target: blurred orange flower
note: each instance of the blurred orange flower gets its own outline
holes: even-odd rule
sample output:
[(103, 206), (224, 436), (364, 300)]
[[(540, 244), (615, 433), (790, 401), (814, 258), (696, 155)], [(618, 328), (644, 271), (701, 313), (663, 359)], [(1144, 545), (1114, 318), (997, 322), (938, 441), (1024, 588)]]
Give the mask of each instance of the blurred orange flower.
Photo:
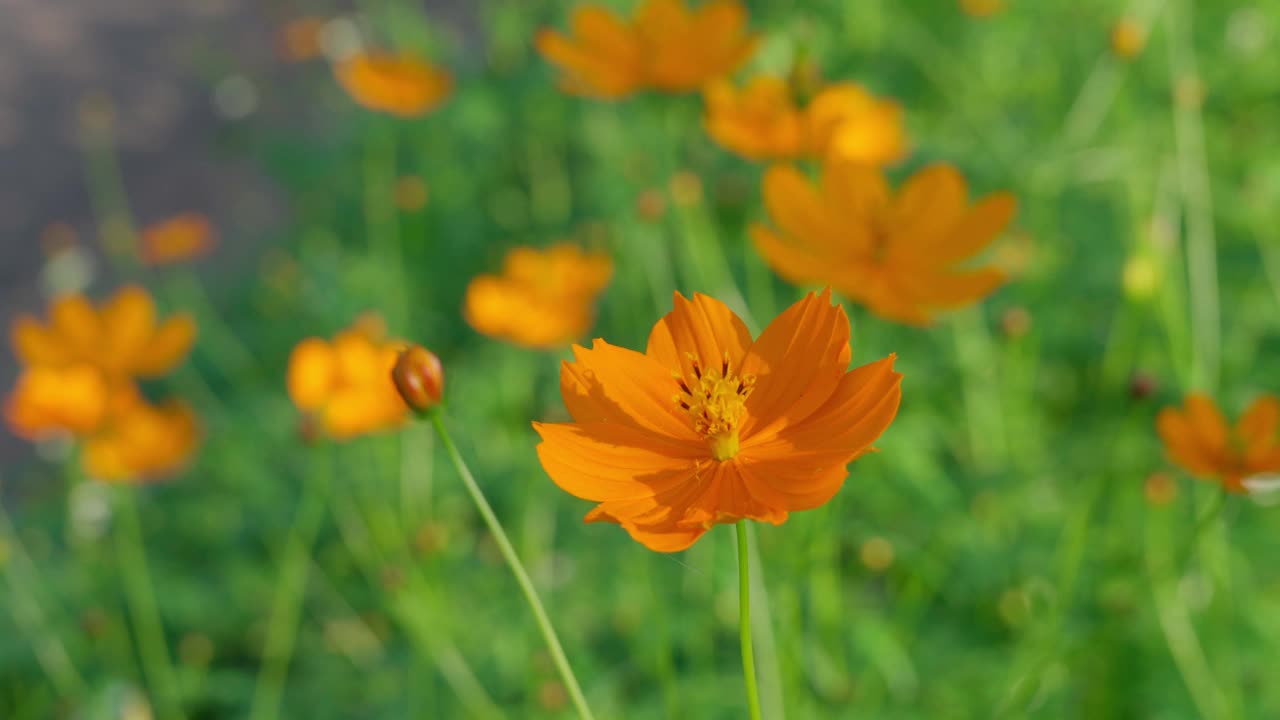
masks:
[(371, 330), (365, 315), (363, 320), (336, 335), (331, 341), (315, 338), (305, 339), (296, 345), (290, 357), (286, 381), (289, 395), (299, 410), (315, 418), (326, 435), (340, 439), (387, 430), (399, 426), (407, 419), (408, 409), (392, 381), (392, 373), (402, 342), (385, 339), (381, 333)]
[(87, 434), (98, 428), (106, 415), (110, 393), (106, 379), (98, 368), (88, 364), (75, 364), (62, 367), (37, 366), (25, 370), (19, 377), (14, 389), (5, 402), (4, 413), (6, 422), (14, 434), (29, 440), (37, 440), (60, 433)]
[(775, 319), (754, 342), (743, 321), (720, 301), (697, 293), (691, 301), (676, 293), (673, 310), (654, 326), (643, 354), (596, 340), (591, 349), (574, 346), (575, 361), (562, 363), (561, 389), (572, 423), (533, 425), (543, 439), (536, 450), (551, 480), (570, 494), (600, 503), (585, 519), (618, 523), (647, 548), (665, 553), (686, 549), (713, 525), (747, 518), (779, 525), (790, 512), (814, 508), (826, 503), (843, 485), (849, 463), (866, 452), (894, 419), (899, 405), (901, 375), (893, 371), (894, 355), (848, 372), (851, 355), (847, 317), (826, 292), (806, 296)]
[(751, 159), (794, 159), (832, 156), (876, 167), (893, 164), (907, 155), (907, 143), (900, 106), (894, 101), (877, 98), (855, 83), (840, 83), (824, 87), (803, 110), (797, 106), (789, 83), (778, 77), (757, 76), (741, 89), (724, 80), (710, 84), (704, 93), (707, 110), (705, 122), (709, 135), (725, 148)]
[(1118, 57), (1125, 60), (1133, 59), (1142, 52), (1146, 43), (1146, 33), (1144, 29), (1135, 19), (1125, 17), (1121, 19), (1113, 26), (1110, 36), (1110, 42), (1113, 53)]
[(96, 308), (82, 295), (68, 295), (54, 301), (50, 307), (47, 326), (28, 314), (18, 317), (11, 328), (11, 341), (16, 355), (25, 365), (59, 367), (85, 363), (101, 368), (110, 382), (136, 377), (148, 378), (163, 375), (180, 363), (187, 355), (195, 339), (196, 327), (193, 319), (185, 313), (176, 313), (157, 325), (155, 305), (150, 295), (139, 286), (126, 286)]
[(140, 255), (144, 263), (153, 266), (169, 264), (194, 259), (207, 253), (213, 246), (215, 238), (212, 226), (208, 218), (198, 213), (184, 213), (154, 224), (144, 230), (141, 235)]
[(369, 109), (408, 118), (424, 115), (437, 107), (452, 91), (452, 77), (447, 71), (411, 56), (380, 53), (355, 54), (335, 65), (335, 75), (339, 83), (357, 103)]
[(199, 442), (199, 432), (194, 412), (187, 404), (172, 399), (161, 406), (152, 406), (135, 393), (116, 400), (104, 426), (86, 439), (82, 459), (85, 472), (90, 478), (105, 482), (137, 482), (157, 479), (177, 472), (189, 461)]
[(1184, 409), (1171, 407), (1163, 409), (1157, 417), (1157, 430), (1171, 459), (1192, 475), (1217, 481), (1229, 492), (1243, 494), (1248, 492), (1247, 483), (1252, 477), (1280, 473), (1280, 400), (1271, 395), (1259, 396), (1249, 407), (1233, 427), (1229, 427), (1224, 417), (1211, 398), (1201, 393), (1192, 393), (1186, 397)]
[(280, 33), (280, 50), (285, 59), (295, 62), (300, 62), (316, 58), (322, 53), (321, 37), (328, 21), (324, 18), (314, 17), (303, 17), (289, 21), (282, 29)]
[(467, 321), (480, 333), (524, 347), (545, 349), (563, 346), (583, 336), (593, 324), (595, 299), (612, 278), (613, 262), (605, 254), (587, 253), (570, 243), (559, 243), (543, 250), (527, 247), (516, 247), (506, 255), (502, 276), (480, 275), (473, 279), (467, 288), (464, 313)]
[(893, 197), (882, 173), (850, 162), (826, 162), (820, 187), (813, 184), (793, 166), (774, 166), (767, 172), (764, 183), (765, 200), (778, 232), (757, 224), (751, 229), (755, 245), (768, 264), (791, 283), (826, 283), (885, 318), (912, 324), (927, 324), (935, 311), (967, 305), (991, 293), (1005, 280), (1005, 272), (993, 267), (963, 268), (956, 266), (981, 251), (1005, 228), (1015, 209), (1015, 199), (1005, 192), (994, 193), (969, 206), (965, 180), (951, 165), (932, 165), (913, 175)]
[(542, 30), (534, 41), (540, 53), (564, 72), (561, 87), (569, 93), (617, 99), (647, 87), (674, 93), (694, 91), (710, 80), (730, 73), (750, 57), (759, 39), (746, 31), (747, 13), (737, 0), (714, 0), (692, 10), (680, 0), (643, 0), (629, 24), (606, 8), (591, 3), (578, 6), (572, 14), (572, 38), (551, 30)]
[(971, 17), (980, 18), (984, 18), (989, 17), (1003, 10), (1005, 6), (1005, 0), (960, 0), (960, 5), (963, 11)]

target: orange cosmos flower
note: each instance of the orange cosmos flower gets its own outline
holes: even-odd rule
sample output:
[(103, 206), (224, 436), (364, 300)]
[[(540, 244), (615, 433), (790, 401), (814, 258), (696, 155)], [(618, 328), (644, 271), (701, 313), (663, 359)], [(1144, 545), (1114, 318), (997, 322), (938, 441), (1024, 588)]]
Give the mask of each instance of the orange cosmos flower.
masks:
[(957, 267), (989, 244), (1009, 222), (1016, 205), (1010, 193), (993, 193), (970, 206), (964, 179), (953, 167), (941, 164), (926, 168), (909, 179), (894, 197), (881, 173), (849, 162), (828, 161), (819, 188), (792, 166), (772, 166), (764, 180), (765, 201), (779, 232), (759, 225), (752, 227), (753, 242), (768, 264), (790, 282), (828, 284), (884, 317), (911, 324), (927, 324), (935, 311), (967, 305), (989, 294), (1006, 279), (1000, 269)]
[(142, 232), (140, 253), (144, 263), (153, 266), (162, 265), (189, 260), (204, 255), (214, 246), (214, 235), (212, 226), (208, 218), (198, 213), (184, 213), (152, 225)]
[(503, 275), (479, 275), (467, 287), (464, 314), (468, 322), (480, 333), (524, 347), (545, 349), (563, 346), (583, 336), (594, 322), (594, 301), (607, 285), (613, 273), (613, 262), (605, 255), (585, 252), (572, 244), (560, 243), (543, 250), (527, 247), (516, 247), (505, 256)]
[(673, 310), (654, 326), (643, 354), (596, 340), (591, 349), (574, 346), (575, 361), (562, 364), (561, 391), (574, 423), (533, 425), (543, 439), (537, 449), (543, 467), (556, 484), (573, 495), (599, 503), (585, 519), (618, 523), (635, 539), (654, 551), (673, 552), (687, 548), (713, 525), (748, 518), (780, 525), (790, 512), (814, 508), (826, 503), (843, 484), (849, 463), (867, 451), (895, 417), (900, 399), (900, 375), (893, 371), (894, 355), (850, 371), (849, 324), (842, 308), (832, 306), (829, 291), (806, 296), (775, 319), (754, 342), (743, 322), (720, 301), (697, 293), (691, 301), (676, 293)]
[(737, 0), (713, 0), (694, 10), (687, 7), (679, 0), (644, 0), (629, 23), (602, 6), (587, 4), (576, 7), (572, 19), (572, 38), (547, 29), (538, 34), (535, 43), (540, 53), (565, 72), (561, 85), (567, 92), (605, 98), (620, 98), (645, 87), (678, 93), (696, 90), (709, 80), (728, 74), (751, 57), (758, 39), (746, 32), (746, 11)]
[(307, 338), (295, 346), (288, 363), (287, 384), (289, 395), (298, 409), (316, 418), (324, 433), (339, 440), (397, 427), (405, 421), (408, 411), (391, 378), (402, 342), (385, 340), (379, 333), (369, 332), (367, 322), (364, 327), (356, 325), (338, 334), (330, 341), (317, 338)]
[(1170, 458), (1192, 475), (1217, 481), (1229, 492), (1243, 494), (1248, 492), (1247, 484), (1251, 478), (1280, 472), (1280, 400), (1270, 395), (1263, 395), (1253, 402), (1233, 427), (1229, 427), (1221, 412), (1210, 398), (1200, 392), (1187, 395), (1184, 409), (1166, 408), (1157, 416), (1157, 428)]
[(280, 30), (279, 43), (281, 54), (289, 61), (300, 62), (312, 59), (320, 56), (323, 50), (321, 39), (328, 20), (317, 17), (302, 17), (290, 21)]
[(448, 72), (409, 55), (368, 53), (355, 55), (335, 65), (335, 75), (339, 83), (357, 103), (369, 109), (408, 118), (421, 116), (436, 108), (452, 91), (452, 78)]
[(5, 402), (4, 413), (7, 424), (15, 434), (29, 440), (35, 440), (61, 433), (86, 434), (96, 429), (106, 416), (110, 393), (106, 379), (98, 368), (88, 364), (76, 364), (63, 367), (36, 366), (25, 370), (20, 376), (14, 389)]
[(138, 286), (127, 286), (96, 308), (82, 295), (68, 295), (53, 301), (49, 312), (50, 322), (46, 325), (27, 315), (20, 316), (11, 327), (11, 340), (16, 356), (28, 366), (63, 367), (78, 364), (88, 364), (100, 368), (112, 382), (133, 377), (158, 377), (168, 372), (185, 358), (195, 338), (196, 328), (193, 319), (185, 313), (175, 314), (157, 324), (155, 305), (150, 295)]
[(906, 157), (907, 145), (900, 106), (895, 102), (874, 97), (859, 85), (848, 83), (831, 85), (820, 91), (804, 109), (797, 107), (789, 84), (781, 78), (759, 75), (740, 90), (727, 81), (712, 83), (705, 92), (707, 111), (705, 122), (709, 135), (725, 148), (751, 159), (792, 159), (833, 156), (876, 167), (894, 163)]
[(86, 439), (82, 460), (85, 472), (90, 478), (104, 482), (137, 482), (157, 479), (177, 472), (188, 462), (199, 442), (199, 432), (194, 412), (183, 402), (172, 400), (160, 406), (151, 405), (135, 393), (127, 395), (113, 403), (113, 408), (102, 428)]

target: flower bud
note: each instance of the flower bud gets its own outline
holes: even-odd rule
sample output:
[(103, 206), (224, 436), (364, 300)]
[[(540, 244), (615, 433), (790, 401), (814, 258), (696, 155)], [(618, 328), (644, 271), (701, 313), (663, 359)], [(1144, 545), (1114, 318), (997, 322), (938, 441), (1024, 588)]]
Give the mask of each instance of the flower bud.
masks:
[(435, 354), (420, 346), (415, 345), (407, 348), (400, 353), (392, 372), (392, 379), (401, 397), (410, 408), (419, 412), (428, 410), (440, 403), (442, 398), (444, 378), (441, 362)]

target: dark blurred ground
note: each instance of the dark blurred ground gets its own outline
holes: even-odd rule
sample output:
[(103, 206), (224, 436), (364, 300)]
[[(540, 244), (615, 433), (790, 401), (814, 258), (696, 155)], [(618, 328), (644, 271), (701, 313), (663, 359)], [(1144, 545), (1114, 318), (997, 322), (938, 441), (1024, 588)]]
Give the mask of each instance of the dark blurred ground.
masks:
[[(16, 312), (39, 311), (44, 303), (41, 275), (51, 240), (64, 241), (72, 228), (93, 269), (91, 291), (107, 291), (114, 283), (104, 258), (86, 177), (83, 119), (86, 110), (110, 109), (124, 182), (136, 224), (142, 226), (181, 212), (208, 214), (218, 231), (220, 247), (205, 269), (213, 274), (253, 260), (265, 230), (279, 221), (283, 204), (247, 154), (227, 147), (261, 122), (284, 128), (306, 109), (267, 93), (296, 82), (301, 69), (281, 61), (278, 32), (288, 20), (309, 14), (329, 16), (342, 7), (243, 0), (0, 0), (0, 327), (6, 328)], [(467, 1), (425, 2), (433, 17), (464, 32), (472, 25)], [(12, 461), (25, 447), (0, 427), (0, 460)], [(6, 339), (0, 358), (0, 380), (7, 390), (15, 375), (15, 364)]]

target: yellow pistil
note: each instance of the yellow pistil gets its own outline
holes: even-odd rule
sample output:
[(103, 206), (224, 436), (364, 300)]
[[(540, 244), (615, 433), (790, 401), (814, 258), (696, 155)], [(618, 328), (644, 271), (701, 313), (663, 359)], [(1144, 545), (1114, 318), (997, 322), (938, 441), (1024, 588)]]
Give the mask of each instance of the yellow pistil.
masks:
[(695, 431), (707, 438), (714, 458), (721, 461), (734, 457), (739, 451), (739, 428), (746, 413), (745, 401), (754, 388), (756, 378), (752, 375), (736, 376), (730, 372), (729, 359), (726, 352), (720, 368), (703, 369), (697, 356), (690, 355), (693, 370), (688, 377), (675, 376), (681, 391), (672, 398), (691, 418)]

